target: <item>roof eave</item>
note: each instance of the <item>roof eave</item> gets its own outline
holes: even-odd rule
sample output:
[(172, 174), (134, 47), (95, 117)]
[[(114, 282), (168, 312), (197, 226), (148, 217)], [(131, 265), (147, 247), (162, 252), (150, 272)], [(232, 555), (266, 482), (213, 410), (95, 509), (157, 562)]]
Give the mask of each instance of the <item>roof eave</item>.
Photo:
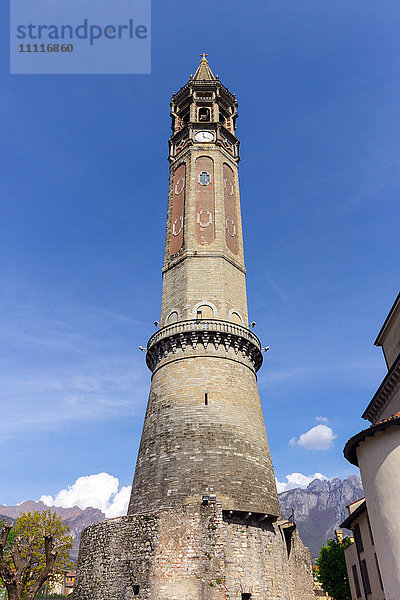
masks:
[(359, 466), (358, 462), (357, 451), (358, 445), (368, 437), (372, 437), (376, 432), (383, 431), (390, 427), (396, 426), (400, 426), (400, 417), (393, 417), (375, 425), (371, 426), (367, 429), (363, 430), (348, 440), (343, 450), (343, 454), (348, 461), (355, 466)]
[(382, 326), (374, 343), (374, 345), (379, 346), (381, 346), (387, 327), (393, 316), (397, 308), (400, 307), (400, 291), (388, 314)]
[(352, 525), (355, 520), (364, 512), (367, 510), (366, 501), (364, 500), (357, 509), (356, 509), (341, 523), (340, 528), (352, 529)]

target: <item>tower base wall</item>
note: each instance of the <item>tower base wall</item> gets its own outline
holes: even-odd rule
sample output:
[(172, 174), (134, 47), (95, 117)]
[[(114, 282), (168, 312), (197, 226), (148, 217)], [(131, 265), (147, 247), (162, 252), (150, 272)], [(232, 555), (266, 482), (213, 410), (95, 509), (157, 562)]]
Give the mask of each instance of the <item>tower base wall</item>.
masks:
[(134, 600), (241, 600), (242, 593), (251, 594), (251, 600), (309, 600), (314, 599), (310, 557), (308, 550), (302, 543), (294, 526), (288, 522), (260, 520), (253, 516), (225, 512), (219, 504), (190, 505), (177, 509), (166, 509), (151, 513), (117, 518), (91, 525), (82, 533), (77, 574), (72, 600)]

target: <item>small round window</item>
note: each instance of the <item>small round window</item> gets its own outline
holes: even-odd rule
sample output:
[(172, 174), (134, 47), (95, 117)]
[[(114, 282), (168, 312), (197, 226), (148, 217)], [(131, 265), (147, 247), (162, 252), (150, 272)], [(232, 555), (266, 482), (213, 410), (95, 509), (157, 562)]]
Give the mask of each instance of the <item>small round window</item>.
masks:
[(203, 171), (199, 174), (198, 179), (200, 184), (204, 186), (205, 186), (209, 185), (210, 181), (210, 175), (208, 172), (204, 171)]

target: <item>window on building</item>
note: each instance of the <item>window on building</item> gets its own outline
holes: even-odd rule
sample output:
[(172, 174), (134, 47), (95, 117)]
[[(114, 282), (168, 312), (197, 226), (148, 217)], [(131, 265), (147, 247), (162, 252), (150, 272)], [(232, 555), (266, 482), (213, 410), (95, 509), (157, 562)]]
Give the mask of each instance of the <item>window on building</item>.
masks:
[(359, 523), (356, 523), (353, 528), (354, 537), (358, 553), (364, 551), (364, 549), (360, 528)]
[(135, 596), (139, 594), (140, 586), (138, 584), (134, 584), (136, 585), (133, 585), (133, 592)]
[(229, 115), (223, 108), (219, 107), (219, 122), (223, 124), (225, 124), (229, 117)]
[(252, 594), (250, 593), (242, 593), (241, 595), (241, 599), (244, 600), (251, 600), (251, 598)]
[(213, 310), (210, 306), (206, 305), (202, 305), (197, 308), (196, 314), (196, 318), (199, 319), (204, 319), (213, 318)]
[(231, 315), (231, 321), (237, 324), (242, 325), (242, 320), (238, 312), (232, 312)]
[(199, 175), (198, 179), (200, 184), (204, 186), (205, 186), (209, 185), (210, 181), (210, 175), (208, 172), (204, 171), (202, 171)]
[(361, 574), (365, 591), (367, 595), (371, 593), (371, 589), (369, 577), (368, 572), (367, 565), (365, 560), (361, 560), (360, 562), (360, 566)]
[(359, 598), (361, 597), (361, 591), (359, 579), (357, 570), (356, 565), (352, 565), (352, 570), (354, 585), (355, 587), (356, 597)]
[(174, 323), (178, 321), (178, 313), (175, 311), (174, 311), (170, 313), (167, 320), (168, 320), (168, 324)]
[(378, 561), (376, 553), (374, 553), (375, 562), (377, 570), (381, 590), (383, 590), (383, 584), (381, 575)]
[(210, 109), (206, 107), (203, 107), (199, 108), (199, 121), (210, 121)]
[(208, 404), (208, 393), (205, 393), (204, 400), (206, 407)]
[(370, 538), (371, 544), (374, 545), (374, 541), (372, 531), (370, 522), (369, 517), (367, 514), (367, 521), (368, 527)]

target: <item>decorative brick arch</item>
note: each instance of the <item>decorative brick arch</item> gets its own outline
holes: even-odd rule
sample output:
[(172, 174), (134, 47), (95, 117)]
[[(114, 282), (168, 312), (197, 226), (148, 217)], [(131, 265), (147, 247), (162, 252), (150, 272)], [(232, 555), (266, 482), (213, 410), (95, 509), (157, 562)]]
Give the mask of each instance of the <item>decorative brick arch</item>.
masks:
[(171, 215), (170, 238), (170, 254), (173, 255), (177, 253), (182, 248), (184, 237), (184, 222), (185, 200), (186, 172), (186, 163), (181, 163), (174, 172), (173, 179), (173, 191)]
[(196, 174), (195, 191), (195, 210), (194, 233), (195, 239), (197, 243), (205, 246), (212, 244), (215, 238), (215, 210), (214, 161), (208, 156), (201, 156), (196, 159), (196, 165), (195, 170)]
[[(244, 320), (239, 310), (235, 309), (231, 309), (229, 312), (229, 320), (230, 320), (238, 324), (243, 326), (245, 325)], [(235, 315), (238, 319), (236, 320), (234, 319)]]
[(192, 313), (193, 317), (192, 318), (196, 319), (197, 317), (197, 312), (200, 307), (204, 306), (209, 307), (212, 311), (212, 317), (205, 317), (208, 318), (218, 318), (218, 310), (216, 306), (212, 303), (208, 301), (201, 301), (194, 306)]
[[(179, 313), (178, 309), (174, 309), (169, 312), (169, 313), (166, 320), (166, 324), (168, 325), (176, 322), (179, 321)], [(175, 317), (176, 315), (176, 319)]]
[(224, 205), (225, 209), (225, 225), (226, 243), (228, 248), (234, 255), (238, 254), (239, 247), (238, 238), (238, 223), (236, 201), (236, 186), (234, 173), (231, 167), (225, 162), (223, 166)]

